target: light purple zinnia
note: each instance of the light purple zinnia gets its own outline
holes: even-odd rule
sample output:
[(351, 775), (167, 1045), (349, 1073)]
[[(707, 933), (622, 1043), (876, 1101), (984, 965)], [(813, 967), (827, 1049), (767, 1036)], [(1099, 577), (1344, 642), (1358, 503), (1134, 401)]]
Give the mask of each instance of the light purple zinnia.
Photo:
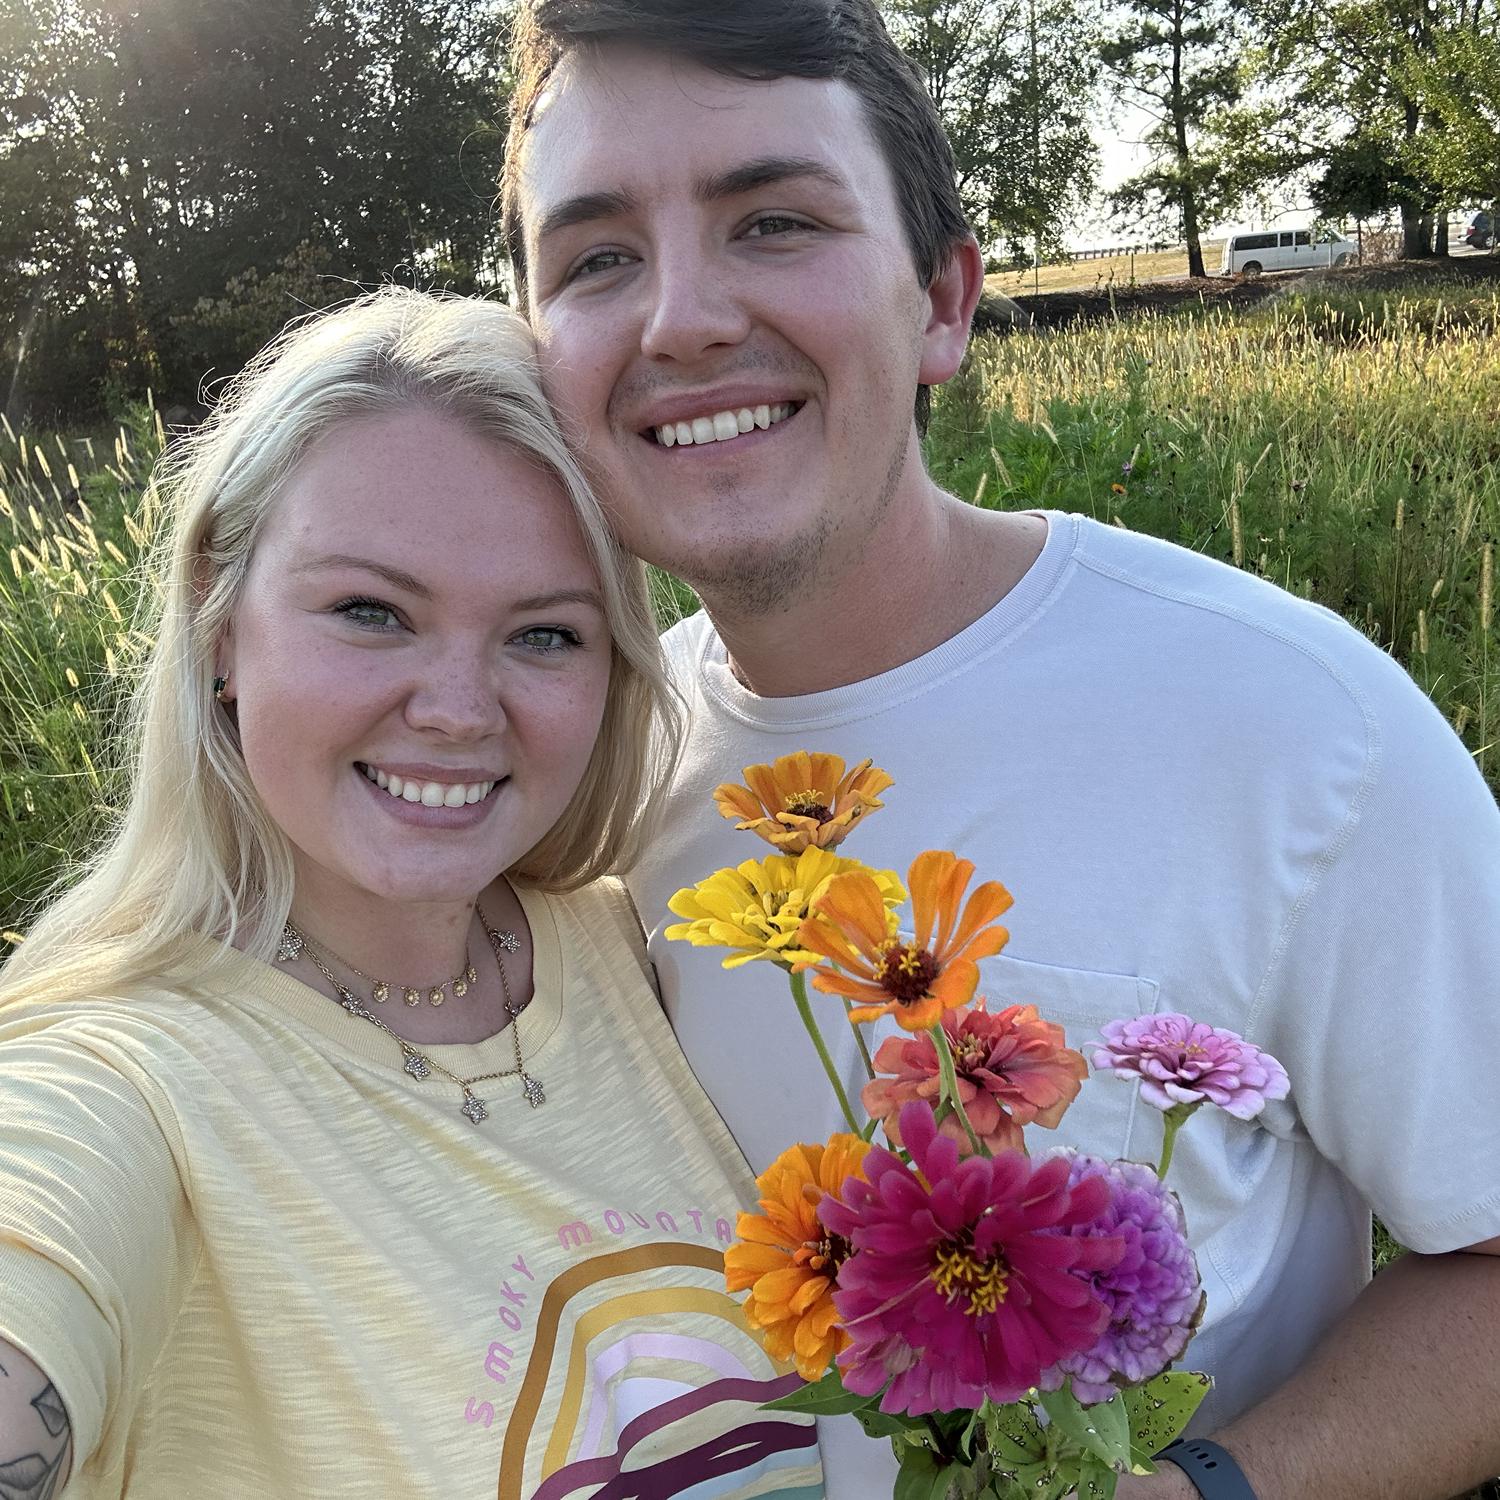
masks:
[(1155, 1377), (1182, 1356), (1200, 1318), (1204, 1302), (1196, 1262), (1188, 1244), (1184, 1216), (1179, 1201), (1150, 1167), (1130, 1161), (1110, 1161), (1083, 1154), (1063, 1153), (1070, 1157), (1070, 1187), (1101, 1179), (1109, 1189), (1109, 1202), (1089, 1232), (1123, 1240), (1126, 1249), (1118, 1264), (1092, 1273), (1093, 1288), (1110, 1309), (1110, 1322), (1096, 1343), (1084, 1352), (1063, 1358), (1041, 1381), (1042, 1389), (1058, 1389), (1064, 1376), (1072, 1376), (1072, 1390), (1082, 1404), (1111, 1400), (1120, 1385), (1141, 1383)]
[(1212, 1027), (1177, 1012), (1113, 1021), (1102, 1027), (1103, 1045), (1093, 1051), (1093, 1066), (1127, 1079), (1139, 1079), (1141, 1098), (1162, 1111), (1210, 1102), (1242, 1121), (1258, 1116), (1268, 1101), (1286, 1098), (1290, 1087), (1286, 1072), (1276, 1059), (1228, 1029)]

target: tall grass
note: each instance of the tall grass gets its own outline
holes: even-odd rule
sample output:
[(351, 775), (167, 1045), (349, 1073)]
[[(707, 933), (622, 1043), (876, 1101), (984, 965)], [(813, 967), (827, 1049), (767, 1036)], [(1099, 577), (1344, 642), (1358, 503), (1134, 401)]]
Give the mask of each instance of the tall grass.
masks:
[(961, 376), (940, 392), (928, 441), (929, 463), (940, 482), (988, 506), (1059, 508), (1158, 535), (1244, 567), (1340, 612), (1401, 660), (1459, 731), (1493, 786), (1500, 787), (1500, 655), (1494, 644), (1494, 551), (1500, 528), (1500, 300), (1459, 287), (1425, 287), (1418, 296), (1373, 299), (1322, 291), (1288, 295), (1251, 311), (1142, 316), (1051, 333), (987, 337), (976, 342)]

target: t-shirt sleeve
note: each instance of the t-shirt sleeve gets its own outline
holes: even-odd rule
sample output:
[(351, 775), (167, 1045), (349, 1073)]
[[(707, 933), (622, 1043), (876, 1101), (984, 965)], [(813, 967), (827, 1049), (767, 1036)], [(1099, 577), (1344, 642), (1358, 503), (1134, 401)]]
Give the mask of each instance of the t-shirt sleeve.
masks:
[(1322, 1154), (1339, 1168), (1404, 1245), (1427, 1254), (1457, 1249), (1500, 1235), (1500, 1119), (1494, 1080), (1500, 1068), (1500, 809), (1467, 751), (1432, 705), (1395, 666), (1387, 661), (1364, 705), (1370, 730), (1367, 766), (1345, 820), (1310, 881), (1263, 991), (1252, 1038), (1281, 1058), (1291, 1078), (1296, 1116)]
[(0, 1041), (0, 1334), (32, 1357), (56, 1387), (70, 1418), (78, 1469), (111, 1433), (128, 1426), (133, 1407), (169, 1335), (200, 1249), (167, 1131), (172, 1130), (108, 1054), (54, 1029)]

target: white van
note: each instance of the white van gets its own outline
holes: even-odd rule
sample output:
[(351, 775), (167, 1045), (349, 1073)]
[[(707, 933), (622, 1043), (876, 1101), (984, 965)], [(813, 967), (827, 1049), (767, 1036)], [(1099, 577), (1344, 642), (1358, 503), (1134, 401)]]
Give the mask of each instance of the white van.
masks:
[(1224, 243), (1220, 275), (1241, 274), (1252, 278), (1264, 272), (1344, 266), (1357, 254), (1357, 244), (1333, 229), (1315, 231), (1303, 228), (1237, 233), (1230, 235)]

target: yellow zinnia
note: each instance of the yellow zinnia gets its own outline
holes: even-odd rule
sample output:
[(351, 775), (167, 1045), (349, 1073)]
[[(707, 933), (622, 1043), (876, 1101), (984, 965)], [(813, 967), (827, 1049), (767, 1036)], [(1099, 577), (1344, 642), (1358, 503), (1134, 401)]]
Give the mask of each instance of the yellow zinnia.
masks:
[(865, 814), (883, 807), (878, 795), (895, 783), (890, 775), (864, 759), (846, 774), (844, 759), (829, 753), (801, 751), (778, 758), (773, 764), (758, 764), (744, 767), (745, 785), (723, 783), (713, 795), (723, 817), (740, 819), (736, 830), (752, 831), (783, 852), (792, 855), (809, 847), (832, 848), (839, 844)]
[(799, 931), (835, 876), (858, 871), (869, 877), (884, 904), (893, 908), (906, 900), (905, 890), (894, 872), (872, 870), (855, 860), (840, 857), (813, 846), (796, 855), (781, 855), (720, 870), (695, 886), (681, 889), (669, 900), (669, 909), (685, 921), (665, 928), (666, 938), (731, 949), (722, 966), (731, 969), (763, 957), (789, 969), (796, 964), (818, 961), (819, 955), (798, 944)]

